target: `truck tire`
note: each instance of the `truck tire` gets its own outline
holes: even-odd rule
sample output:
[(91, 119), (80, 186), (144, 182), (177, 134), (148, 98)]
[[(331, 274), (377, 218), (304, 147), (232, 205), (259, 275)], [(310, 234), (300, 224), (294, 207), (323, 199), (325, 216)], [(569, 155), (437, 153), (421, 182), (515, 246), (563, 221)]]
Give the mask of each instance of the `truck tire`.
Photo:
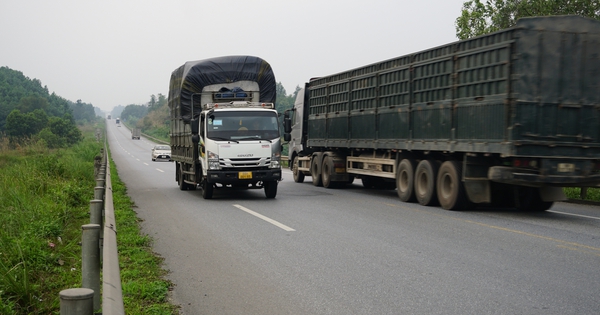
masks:
[(314, 156), (311, 160), (311, 171), (312, 181), (314, 186), (322, 186), (322, 182), (321, 171), (319, 163), (320, 159), (316, 156)]
[(271, 181), (267, 182), (263, 182), (265, 195), (267, 199), (271, 199), (275, 198), (277, 194), (278, 182), (276, 181)]
[(423, 160), (418, 163), (415, 171), (414, 180), (414, 193), (418, 203), (424, 206), (435, 206), (439, 205), (437, 195), (436, 184), (438, 169), (438, 162), (434, 160)]
[(303, 172), (299, 171), (299, 160), (298, 156), (294, 156), (293, 159), (292, 169), (294, 181), (297, 183), (303, 183), (305, 178), (305, 176)]
[(321, 171), (322, 183), (323, 187), (328, 188), (335, 188), (336, 184), (336, 183), (331, 181), (331, 177), (333, 174), (334, 170), (334, 166), (333, 159), (329, 156), (327, 156), (323, 158), (323, 161)]
[(396, 183), (398, 195), (400, 199), (404, 202), (414, 202), (416, 199), (414, 192), (414, 181), (415, 161), (411, 159), (403, 159), (398, 165), (396, 177)]
[(178, 176), (178, 180), (177, 180), (179, 188), (181, 191), (187, 190), (187, 185), (184, 181), (184, 176), (181, 164), (178, 163), (178, 167), (176, 171)]
[(183, 191), (186, 190), (195, 190), (196, 186), (192, 184), (186, 183), (185, 180), (184, 172), (183, 168), (184, 168), (183, 164), (179, 164), (178, 179), (178, 181), (179, 189)]
[(463, 185), (461, 180), (462, 168), (459, 161), (446, 161), (439, 168), (437, 179), (437, 194), (441, 207), (447, 210), (460, 210), (468, 208), (470, 203), (468, 199)]
[(213, 191), (214, 189), (213, 184), (209, 183), (208, 183), (207, 179), (203, 179), (205, 180), (202, 180), (201, 189), (202, 187), (202, 197), (205, 199), (212, 199), (213, 195)]

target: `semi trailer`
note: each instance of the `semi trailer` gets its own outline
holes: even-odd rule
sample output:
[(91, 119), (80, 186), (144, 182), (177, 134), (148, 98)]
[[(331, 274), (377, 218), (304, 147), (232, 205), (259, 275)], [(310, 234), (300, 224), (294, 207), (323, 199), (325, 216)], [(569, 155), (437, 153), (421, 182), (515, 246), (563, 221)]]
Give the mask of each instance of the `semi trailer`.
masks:
[(193, 190), (200, 186), (203, 198), (212, 199), (214, 189), (264, 189), (266, 198), (276, 198), (278, 183), (281, 179), (281, 144), (278, 115), (274, 104), (276, 97), (276, 81), (271, 67), (264, 59), (252, 56), (226, 56), (187, 62), (175, 70), (171, 76), (168, 100), (170, 112), (170, 134), (171, 160), (175, 161), (176, 179), (181, 190)]
[(422, 205), (437, 205), (450, 210), (466, 209), (476, 205), (507, 206), (530, 211), (548, 210), (554, 202), (565, 198), (562, 187), (591, 187), (600, 184), (600, 21), (575, 16), (521, 18), (514, 27), (473, 38), (459, 41), (338, 73), (311, 79), (298, 94), (293, 108), (284, 114), (284, 139), (288, 142), (290, 166), (295, 182), (302, 182), (307, 174), (315, 185), (329, 188), (343, 186), (358, 177), (367, 188), (397, 189), (398, 197), (405, 202), (416, 201)]

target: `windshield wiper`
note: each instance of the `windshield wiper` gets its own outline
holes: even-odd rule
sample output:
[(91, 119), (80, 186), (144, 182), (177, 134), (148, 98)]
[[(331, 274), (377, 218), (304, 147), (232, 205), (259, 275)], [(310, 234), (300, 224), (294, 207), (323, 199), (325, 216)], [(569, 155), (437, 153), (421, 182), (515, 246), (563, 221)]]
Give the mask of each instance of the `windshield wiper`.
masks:
[(209, 139), (217, 141), (228, 141), (238, 143), (240, 142), (238, 140), (228, 139), (230, 138), (216, 137), (209, 137)]
[(262, 140), (260, 136), (249, 136), (245, 137), (237, 139), (235, 140)]

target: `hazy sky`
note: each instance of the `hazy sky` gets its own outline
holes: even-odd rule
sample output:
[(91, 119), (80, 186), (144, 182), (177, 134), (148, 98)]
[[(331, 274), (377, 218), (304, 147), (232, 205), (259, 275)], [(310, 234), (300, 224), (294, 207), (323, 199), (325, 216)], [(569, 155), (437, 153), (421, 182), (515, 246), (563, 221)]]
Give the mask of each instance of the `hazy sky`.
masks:
[(109, 112), (115, 105), (146, 104), (152, 94), (168, 94), (168, 85), (171, 72), (185, 62), (227, 55), (253, 55), (265, 59), (273, 68), (277, 81), (282, 83), (288, 94), (313, 77), (331, 74), (456, 41), (454, 21), (459, 16), (463, 0), (212, 0), (21, 0), (0, 0), (0, 65), (22, 72), (26, 77), (39, 79), (50, 91), (71, 101), (81, 100)]

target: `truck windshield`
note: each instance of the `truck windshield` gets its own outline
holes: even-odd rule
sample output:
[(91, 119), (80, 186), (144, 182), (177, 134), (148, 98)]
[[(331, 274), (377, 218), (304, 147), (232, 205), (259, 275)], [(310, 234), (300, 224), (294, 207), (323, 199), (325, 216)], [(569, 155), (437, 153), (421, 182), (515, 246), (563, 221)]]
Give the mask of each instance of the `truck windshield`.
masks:
[(207, 132), (207, 138), (215, 140), (231, 140), (235, 141), (256, 140), (271, 140), (279, 138), (279, 126), (277, 116), (275, 112), (239, 111), (222, 111), (214, 112), (208, 116), (206, 124)]

